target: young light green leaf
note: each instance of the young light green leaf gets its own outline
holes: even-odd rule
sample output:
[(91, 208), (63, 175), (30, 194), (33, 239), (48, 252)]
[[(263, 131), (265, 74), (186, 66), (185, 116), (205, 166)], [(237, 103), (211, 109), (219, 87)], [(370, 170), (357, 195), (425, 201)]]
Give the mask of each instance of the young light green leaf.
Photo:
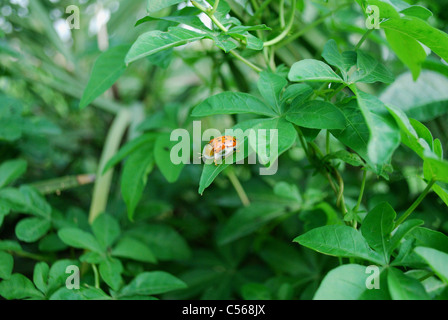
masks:
[(126, 68), (124, 61), (125, 56), (129, 50), (130, 46), (126, 45), (122, 45), (110, 49), (100, 55), (94, 65), (91, 75), (80, 102), (80, 108), (83, 109), (113, 85), (121, 76), (124, 72)]
[(82, 230), (77, 228), (63, 228), (58, 231), (58, 235), (61, 240), (66, 244), (72, 247), (80, 249), (87, 249), (101, 254), (104, 252), (100, 245), (93, 235)]
[(142, 58), (172, 47), (180, 46), (189, 42), (200, 40), (204, 38), (206, 34), (201, 34), (194, 31), (179, 27), (171, 27), (166, 33), (158, 30), (150, 31), (141, 35), (132, 46), (126, 56), (125, 63), (128, 64)]
[(113, 249), (112, 251), (112, 255), (118, 257), (133, 259), (133, 260), (152, 263), (156, 263), (157, 260), (153, 253), (147, 245), (135, 239), (128, 237), (121, 239)]
[(388, 269), (388, 276), (387, 278), (388, 288), (392, 298), (395, 300), (429, 300), (429, 297), (425, 290), (423, 286), (418, 280), (408, 276), (398, 269), (392, 267)]
[(439, 29), (433, 27), (423, 20), (416, 17), (408, 16), (396, 17), (388, 19), (380, 24), (381, 28), (389, 30), (393, 30), (404, 34), (422, 43), (431, 49), (443, 59), (448, 61), (448, 35)]
[(330, 225), (326, 226), (320, 227), (311, 230), (302, 235), (295, 238), (294, 241), (304, 246), (324, 254), (341, 257), (349, 257), (362, 258), (378, 264), (385, 264), (384, 258), (370, 249), (366, 241), (358, 231), (348, 226), (340, 225)]
[(318, 100), (312, 100), (300, 105), (296, 105), (292, 104), (286, 116), (287, 120), (299, 126), (308, 128), (321, 129), (344, 129), (346, 126), (346, 121), (343, 113), (335, 106), (332, 103)]
[(140, 274), (135, 278), (126, 286), (119, 292), (120, 296), (147, 295), (153, 295), (186, 288), (188, 286), (182, 281), (170, 274), (162, 271), (154, 271), (150, 272), (145, 272)]
[(401, 32), (394, 30), (390, 29), (386, 29), (385, 32), (386, 38), (394, 52), (395, 52), (397, 56), (410, 70), (414, 81), (418, 78), (421, 71), (422, 65), (426, 58), (426, 53), (422, 46), (418, 41), (411, 37)]
[(148, 174), (152, 171), (154, 164), (153, 145), (146, 145), (141, 147), (132, 153), (127, 160), (124, 166), (121, 181), (121, 189), (122, 195), (127, 207), (129, 219), (132, 221), (135, 209), (141, 197), (147, 182)]
[(14, 261), (12, 256), (6, 252), (0, 251), (0, 279), (9, 279), (11, 276), (13, 268)]
[(18, 239), (25, 242), (34, 242), (41, 238), (48, 232), (51, 227), (51, 223), (49, 220), (43, 219), (39, 217), (32, 217), (23, 219), (16, 225), (15, 232)]
[(106, 283), (110, 287), (115, 291), (119, 290), (120, 287), (123, 281), (121, 275), (123, 271), (123, 267), (119, 259), (109, 258), (100, 263), (99, 268), (99, 272), (102, 278)]
[(257, 98), (247, 93), (229, 92), (224, 92), (208, 98), (194, 108), (192, 112), (192, 116), (197, 117), (203, 117), (218, 114), (231, 114), (250, 113), (259, 114), (267, 116), (276, 116), (277, 114), (263, 102)]
[(170, 134), (160, 134), (155, 143), (154, 152), (155, 163), (163, 175), (169, 183), (175, 182), (178, 178), (184, 167), (184, 163), (177, 164), (177, 165), (172, 162), (170, 156), (172, 147), (178, 143), (177, 141), (170, 141)]
[(92, 231), (101, 247), (105, 250), (113, 244), (120, 234), (120, 226), (116, 219), (109, 214), (103, 213), (98, 216), (94, 221), (92, 225)]
[(27, 167), (27, 163), (26, 161), (21, 159), (16, 159), (18, 160), (13, 160), (7, 161), (1, 164), (0, 167), (0, 188), (4, 187), (13, 182), (23, 174), (25, 173)]
[(342, 83), (343, 81), (328, 65), (321, 61), (316, 60), (312, 59), (304, 59), (293, 64), (289, 73), (288, 78), (290, 81), (297, 82), (315, 81), (330, 82), (338, 82)]
[(425, 260), (439, 277), (448, 285), (448, 268), (447, 270), (448, 262), (448, 254), (437, 250), (432, 248), (422, 247), (416, 247), (415, 252)]

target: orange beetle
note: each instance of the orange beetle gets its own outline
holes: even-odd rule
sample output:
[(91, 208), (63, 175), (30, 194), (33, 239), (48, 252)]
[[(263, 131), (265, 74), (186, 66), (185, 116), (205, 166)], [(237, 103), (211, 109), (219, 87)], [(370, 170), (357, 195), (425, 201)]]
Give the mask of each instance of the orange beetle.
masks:
[(211, 140), (204, 148), (202, 155), (205, 159), (214, 159), (215, 166), (217, 164), (217, 160), (221, 158), (226, 157), (236, 151), (237, 145), (237, 141), (235, 137), (231, 136), (221, 136)]

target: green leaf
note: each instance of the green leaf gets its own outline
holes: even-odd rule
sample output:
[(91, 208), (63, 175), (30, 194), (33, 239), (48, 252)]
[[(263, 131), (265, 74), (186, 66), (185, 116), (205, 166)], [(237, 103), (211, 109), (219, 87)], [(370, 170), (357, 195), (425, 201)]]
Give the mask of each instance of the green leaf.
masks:
[(147, 182), (147, 177), (152, 170), (154, 165), (153, 149), (153, 145), (145, 145), (133, 152), (127, 160), (124, 166), (121, 178), (121, 189), (122, 195), (127, 207), (129, 218), (132, 222), (135, 209), (141, 198), (142, 194)]
[(40, 262), (35, 264), (33, 276), (33, 281), (36, 287), (44, 294), (46, 294), (47, 290), (48, 283), (49, 277), (49, 271), (50, 269), (47, 263), (43, 262)]
[(146, 133), (130, 141), (123, 146), (113, 157), (109, 159), (104, 168), (102, 174), (106, 173), (109, 169), (113, 167), (126, 157), (142, 146), (148, 144), (154, 140), (158, 137), (158, 133)]
[(441, 198), (444, 203), (448, 206), (448, 190), (445, 188), (444, 188), (436, 183), (435, 183), (432, 188), (433, 191)]
[(267, 71), (263, 71), (260, 73), (260, 77), (257, 83), (258, 89), (262, 96), (269, 106), (279, 114), (282, 112), (281, 107), (280, 100), (280, 96), (284, 88), (288, 83), (286, 79), (280, 76)]
[(208, 98), (194, 108), (192, 112), (192, 116), (197, 117), (203, 117), (218, 114), (232, 114), (251, 113), (269, 116), (276, 116), (277, 114), (263, 102), (257, 98), (247, 93), (229, 92), (224, 92)]
[(10, 300), (14, 299), (37, 298), (43, 298), (43, 294), (38, 291), (30, 280), (21, 274), (16, 274), (18, 273), (12, 275), (9, 279), (0, 282), (0, 295), (4, 297), (5, 299)]
[(104, 292), (100, 289), (93, 287), (86, 288), (81, 286), (79, 290), (71, 290), (65, 287), (62, 287), (50, 296), (49, 300), (111, 300), (111, 297)]
[(448, 268), (447, 270), (448, 262), (448, 254), (437, 250), (432, 248), (422, 247), (416, 247), (415, 252), (425, 260), (430, 266), (435, 273), (448, 285)]
[(448, 112), (448, 93), (446, 89), (448, 85), (448, 78), (436, 72), (423, 70), (420, 75), (417, 81), (413, 81), (410, 73), (405, 73), (399, 76), (394, 83), (387, 87), (385, 91), (381, 94), (380, 99), (388, 105), (394, 105), (403, 111), (411, 118), (421, 121), (427, 121), (432, 120)]
[(357, 154), (348, 152), (347, 150), (339, 150), (339, 151), (332, 153), (329, 154), (324, 158), (329, 159), (339, 159), (346, 163), (347, 163), (353, 166), (364, 166), (365, 164), (364, 162)]
[(13, 182), (22, 175), (26, 172), (27, 164), (26, 160), (18, 159), (17, 160), (13, 160), (7, 161), (1, 164), (0, 167), (0, 188), (4, 187), (9, 184)]
[(9, 279), (11, 276), (13, 268), (14, 261), (12, 256), (6, 252), (0, 251), (0, 278), (5, 279)]
[(113, 85), (121, 76), (124, 72), (126, 68), (124, 61), (125, 56), (129, 50), (130, 46), (126, 45), (122, 45), (110, 49), (100, 55), (95, 63), (87, 85), (82, 96), (79, 107), (83, 109)]
[(411, 71), (413, 80), (416, 80), (419, 76), (423, 63), (426, 59), (426, 52), (418, 41), (411, 37), (401, 32), (394, 30), (390, 29), (386, 29), (385, 32), (386, 38), (394, 52), (395, 52), (397, 56)]
[(160, 271), (153, 271), (151, 272), (145, 272), (140, 274), (136, 277), (126, 286), (119, 292), (120, 296), (147, 295), (153, 295), (186, 288), (187, 286), (185, 283), (172, 275), (168, 273)]
[(387, 110), (385, 105), (376, 97), (367, 93), (357, 90), (356, 92), (359, 108), (360, 108), (370, 132), (370, 136), (368, 146), (368, 155), (370, 160), (375, 164), (381, 165), (390, 161), (393, 153), (400, 143), (400, 133), (395, 122), (389, 115), (385, 113)]
[(388, 250), (390, 243), (390, 235), (394, 228), (394, 221), (396, 217), (396, 214), (393, 208), (387, 203), (383, 202), (371, 210), (364, 219), (362, 223), (361, 230), (363, 236), (371, 247), (378, 252), (384, 257), (384, 261), (389, 262)]
[(236, 211), (224, 225), (218, 234), (218, 244), (223, 245), (229, 243), (252, 233), (271, 221), (286, 214), (287, 212), (286, 208), (277, 204), (265, 203), (253, 203), (249, 206), (243, 207)]
[(98, 242), (93, 235), (82, 230), (77, 228), (63, 228), (58, 231), (58, 236), (63, 242), (69, 246), (80, 249), (87, 249), (99, 253), (103, 253), (103, 250)]
[(387, 108), (390, 113), (394, 118), (400, 129), (402, 143), (410, 148), (415, 152), (423, 159), (425, 158), (425, 155), (432, 153), (430, 146), (424, 140), (419, 138), (415, 130), (412, 126), (409, 119), (403, 111), (391, 105), (390, 104)]
[(330, 271), (324, 278), (320, 284), (312, 300), (358, 300), (367, 289), (366, 284), (366, 280), (368, 276), (366, 273), (366, 267), (361, 265), (353, 264), (349, 264), (340, 266)]
[(369, 161), (367, 149), (369, 138), (369, 130), (366, 124), (363, 116), (360, 110), (357, 105), (356, 100), (352, 100), (340, 105), (340, 109), (345, 116), (345, 120), (347, 124), (346, 128), (342, 130), (331, 130), (331, 134), (344, 144), (352, 149), (360, 155), (364, 160)]
[(172, 27), (166, 32), (164, 32), (157, 30), (147, 32), (139, 36), (139, 37), (130, 49), (125, 59), (125, 63), (128, 64), (142, 58), (161, 51), (170, 48), (182, 45), (186, 43), (203, 39), (205, 35), (193, 31), (178, 27)]
[(286, 116), (287, 120), (299, 126), (308, 128), (321, 129), (344, 129), (346, 125), (346, 121), (343, 113), (335, 106), (332, 103), (318, 100), (312, 100), (300, 105), (294, 105), (294, 101)]
[(334, 82), (338, 82), (342, 83), (343, 81), (328, 65), (323, 62), (317, 60), (311, 59), (304, 59), (293, 64), (289, 73), (288, 78), (291, 81), (295, 82), (318, 81)]
[(431, 26), (427, 22), (416, 17), (408, 16), (391, 18), (381, 23), (380, 26), (385, 29), (389, 30), (393, 30), (404, 34), (420, 42), (428, 47), (446, 61), (448, 60), (448, 35), (440, 30)]
[(241, 294), (244, 300), (270, 300), (272, 299), (271, 294), (269, 288), (262, 284), (258, 283), (247, 283), (241, 287)]
[(418, 227), (410, 232), (410, 235), (416, 239), (416, 245), (419, 246), (430, 247), (437, 250), (448, 253), (448, 236), (440, 232), (426, 228)]
[(18, 239), (25, 242), (34, 242), (41, 238), (50, 230), (51, 226), (51, 221), (37, 217), (33, 217), (31, 218), (27, 218), (23, 219), (16, 225), (15, 232)]
[(352, 64), (339, 52), (336, 41), (331, 38), (325, 45), (322, 53), (322, 57), (326, 60), (327, 63), (333, 66), (338, 68), (341, 72), (345, 81), (347, 81), (347, 73), (353, 64)]
[(359, 232), (351, 227), (342, 225), (329, 225), (327, 226), (319, 227), (311, 230), (302, 235), (295, 238), (294, 241), (304, 246), (324, 254), (341, 257), (346, 257), (361, 258), (379, 264), (385, 263), (384, 258), (370, 249), (366, 241)]
[(38, 247), (40, 251), (47, 252), (54, 252), (61, 251), (67, 249), (67, 245), (65, 245), (55, 233), (49, 233), (39, 241)]
[(293, 84), (287, 87), (282, 96), (282, 102), (288, 102), (293, 101), (292, 103), (295, 105), (299, 105), (305, 101), (307, 99), (313, 94), (313, 89), (307, 84), (303, 83), (299, 83), (297, 84)]
[(447, 183), (448, 183), (448, 161), (441, 160), (429, 158), (426, 158), (424, 162), (424, 175), (425, 179), (429, 180), (434, 179), (437, 181), (441, 181)]
[(110, 287), (115, 291), (119, 290), (123, 280), (122, 279), (121, 274), (123, 271), (123, 267), (119, 259), (109, 258), (100, 263), (99, 268), (99, 272), (102, 278), (106, 283)]
[[(51, 297), (54, 291), (63, 286), (65, 289), (67, 277), (71, 274), (70, 273), (66, 273), (67, 267), (71, 266), (75, 266), (79, 267), (79, 261), (73, 260), (63, 259), (65, 260), (60, 260), (55, 262), (51, 267), (49, 272), (48, 281), (48, 285), (46, 295)], [(75, 290), (70, 290), (73, 291)]]
[(103, 213), (98, 216), (94, 221), (92, 225), (92, 230), (97, 240), (100, 245), (104, 250), (112, 245), (119, 236), (120, 234), (120, 226), (116, 219), (109, 214)]
[(155, 163), (163, 175), (167, 180), (170, 183), (176, 182), (184, 166), (183, 162), (177, 165), (172, 162), (170, 156), (172, 147), (179, 142), (175, 141), (170, 141), (170, 134), (160, 134), (155, 143), (154, 152)]
[(372, 83), (376, 82), (391, 83), (394, 81), (394, 77), (392, 73), (383, 65), (379, 63), (376, 59), (362, 51), (358, 50), (357, 53), (357, 69), (349, 78), (349, 82), (357, 82)]
[(419, 281), (413, 278), (406, 275), (398, 269), (392, 267), (388, 269), (388, 279), (387, 277), (388, 286), (391, 297), (395, 300), (428, 300), (430, 299), (423, 286)]
[(147, 0), (147, 9), (148, 13), (153, 13), (170, 6), (173, 5), (178, 4), (184, 1), (185, 0)]
[(402, 239), (410, 232), (416, 228), (421, 225), (423, 225), (424, 221), (422, 220), (415, 219), (411, 219), (411, 220), (404, 221), (403, 223), (399, 225), (399, 226), (392, 236), (390, 240), (389, 245), (387, 249), (389, 255), (399, 246)]
[(113, 249), (112, 251), (112, 255), (117, 257), (133, 259), (133, 260), (152, 263), (157, 263), (157, 260), (153, 253), (148, 246), (141, 242), (135, 239), (128, 237), (121, 239)]
[(187, 260), (191, 255), (191, 251), (186, 240), (175, 230), (167, 225), (162, 225), (153, 224), (149, 225), (143, 225), (129, 232), (128, 234), (146, 244), (150, 247), (157, 260)]
[(432, 16), (433, 16), (433, 13), (431, 11), (424, 7), (419, 5), (413, 5), (409, 7), (400, 11), (400, 13), (401, 13), (407, 16), (413, 16), (421, 19), (426, 20)]

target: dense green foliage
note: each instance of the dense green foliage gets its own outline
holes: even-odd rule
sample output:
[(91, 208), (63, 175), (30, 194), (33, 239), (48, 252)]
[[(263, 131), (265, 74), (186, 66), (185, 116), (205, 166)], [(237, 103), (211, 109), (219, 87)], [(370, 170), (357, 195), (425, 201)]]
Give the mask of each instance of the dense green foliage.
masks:
[[(157, 0), (85, 1), (79, 6), (80, 29), (67, 29), (70, 1), (1, 1), (0, 40), (0, 296), (6, 299), (424, 299), (448, 299), (448, 162), (443, 152), (448, 148), (448, 64), (448, 5), (438, 1), (390, 0), (325, 1), (315, 0), (223, 0), (207, 1)], [(193, 122), (201, 121), (202, 130), (213, 127), (224, 133), (226, 128), (278, 130), (278, 159), (269, 152), (273, 139), (266, 140), (267, 154), (256, 149), (261, 163), (243, 165), (234, 163), (249, 156), (248, 152), (234, 152), (230, 164), (174, 164), (170, 156), (177, 143), (169, 138), (172, 130), (182, 128), (193, 134)], [(80, 290), (65, 287), (70, 265), (80, 268)], [(192, 142), (187, 159), (191, 162), (203, 148)], [(275, 175), (260, 175), (260, 169), (279, 163)], [(254, 145), (254, 139), (247, 137), (238, 142), (243, 149)], [(377, 18), (378, 28), (366, 28)], [(97, 25), (105, 16), (107, 24)]]

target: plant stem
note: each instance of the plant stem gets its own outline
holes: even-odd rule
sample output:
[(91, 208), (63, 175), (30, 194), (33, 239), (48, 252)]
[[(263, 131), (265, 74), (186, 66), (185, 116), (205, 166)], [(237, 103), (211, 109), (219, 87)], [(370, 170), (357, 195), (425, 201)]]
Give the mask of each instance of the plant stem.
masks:
[(95, 288), (100, 289), (100, 283), (98, 270), (95, 264), (91, 264), (93, 272), (94, 272), (95, 286)]
[(331, 11), (324, 15), (319, 19), (308, 25), (306, 27), (294, 34), (289, 37), (282, 42), (281, 45), (285, 45), (295, 40), (303, 35), (320, 24), (325, 21), (325, 19), (333, 14), (342, 8), (351, 4), (351, 1), (347, 3), (343, 4)]
[(246, 206), (246, 207), (250, 205), (250, 201), (247, 196), (247, 195), (244, 190), (244, 189), (239, 181), (232, 168), (228, 168), (231, 169), (227, 171), (227, 175), (229, 179), (236, 191), (240, 199), (244, 206)]
[(368, 30), (367, 30), (357, 44), (355, 48), (355, 52), (356, 51), (360, 48), (363, 43), (374, 29), (370, 29)]
[(395, 225), (395, 228), (397, 228), (417, 207), (429, 192), (436, 181), (433, 178), (428, 184), (424, 190), (420, 195), (414, 202), (405, 212), (397, 221)]
[(326, 131), (326, 154), (328, 155), (330, 152), (330, 133), (328, 129)]
[(65, 190), (92, 183), (96, 180), (96, 174), (82, 174), (84, 175), (71, 176), (67, 176), (59, 178), (49, 180), (41, 181), (30, 184), (30, 185), (38, 190), (43, 195), (55, 193), (58, 194), (63, 190)]
[[(228, 30), (225, 26), (220, 23), (218, 19), (214, 16), (213, 11), (214, 10), (209, 10), (195, 1), (193, 0), (191, 2), (194, 6), (208, 15), (209, 17), (218, 28), (222, 31), (226, 33)], [(261, 72), (263, 70), (251, 62), (246, 59), (233, 50), (230, 50), (229, 53), (250, 67), (257, 72)], [(216, 6), (216, 1), (215, 4)]]
[(131, 119), (131, 115), (128, 109), (122, 108), (114, 120), (108, 133), (99, 164), (97, 174), (97, 179), (94, 186), (92, 202), (90, 207), (89, 218), (89, 223), (92, 223), (98, 215), (105, 211), (113, 174), (113, 170), (109, 170), (105, 175), (101, 175), (104, 167), (110, 158), (117, 152), (118, 148)]
[(363, 175), (361, 187), (360, 192), (357, 203), (354, 209), (354, 213), (356, 213), (358, 210), (360, 206), (362, 200), (365, 187), (366, 181), (367, 172), (364, 168), (363, 171)]
[(280, 4), (279, 6), (280, 8), (279, 13), (280, 27), (283, 28), (285, 27), (284, 10), (284, 0), (280, 0)]
[(213, 7), (210, 13), (211, 13), (212, 16), (216, 11), (219, 5), (220, 0), (215, 0), (214, 6)]
[(296, 0), (293, 0), (292, 5), (291, 11), (291, 15), (287, 25), (283, 32), (273, 39), (268, 41), (264, 43), (264, 47), (266, 47), (274, 45), (283, 40), (290, 31), (293, 25), (294, 21), (295, 12), (296, 4)]
[(262, 69), (251, 62), (240, 55), (235, 51), (234, 50), (230, 50), (229, 53), (233, 55), (236, 58), (250, 67), (255, 71), (257, 72), (261, 72), (262, 70)]
[(346, 86), (347, 85), (343, 84), (341, 85), (335, 90), (333, 92), (329, 98), (328, 97), (328, 101), (331, 101), (332, 98), (336, 96), (339, 92), (343, 90)]

